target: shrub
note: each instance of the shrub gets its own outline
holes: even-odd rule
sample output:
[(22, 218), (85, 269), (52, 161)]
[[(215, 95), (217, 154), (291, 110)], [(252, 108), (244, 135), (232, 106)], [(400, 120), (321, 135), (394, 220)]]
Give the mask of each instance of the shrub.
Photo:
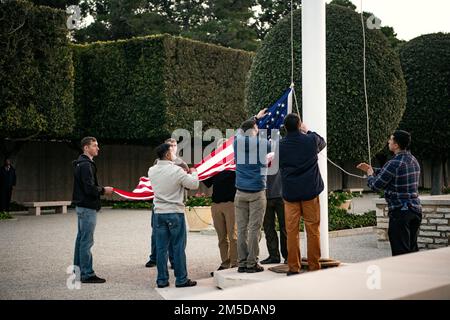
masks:
[(245, 119), (246, 113), (243, 107), (245, 83), (253, 55), (244, 51), (231, 49), (166, 35), (158, 35), (132, 39), (73, 46), (75, 70), (75, 93), (77, 126), (76, 133), (77, 137), (88, 134), (104, 140), (117, 141), (132, 141), (140, 143), (159, 142), (177, 128), (185, 128), (193, 132), (193, 121), (202, 119), (204, 129), (212, 127), (222, 129), (237, 127)]
[(411, 146), (413, 153), (424, 159), (431, 159), (433, 155), (438, 158), (450, 156), (450, 104), (450, 33), (434, 33), (420, 36), (409, 41), (400, 49), (400, 55), (403, 71), (407, 85), (407, 104), (405, 113), (401, 123), (401, 128), (410, 132), (412, 136), (412, 142)]
[(115, 201), (112, 205), (112, 209), (152, 209), (153, 205), (151, 202), (143, 201)]
[(0, 212), (0, 220), (3, 220), (12, 219), (12, 216), (7, 212)]
[(212, 202), (212, 198), (208, 196), (204, 193), (198, 193), (193, 196), (189, 197), (188, 198), (185, 203), (186, 207), (192, 208), (190, 207), (205, 206), (211, 206)]
[(0, 96), (0, 138), (9, 137), (22, 137), (32, 135), (45, 135), (62, 136), (70, 133), (74, 125), (73, 94), (73, 76), (72, 53), (68, 45), (66, 22), (67, 17), (64, 11), (34, 5), (26, 1), (1, 1), (0, 6), (1, 17), (0, 22), (0, 81), (1, 85)]
[[(328, 156), (335, 161), (359, 161), (368, 157), (363, 79), (363, 47), (361, 22), (359, 14), (350, 9), (335, 5), (326, 5), (327, 71), (327, 132)], [(368, 101), (369, 105), (371, 148), (374, 155), (383, 148), (390, 134), (397, 128), (405, 109), (406, 99), (406, 88), (398, 55), (391, 47), (381, 31), (366, 29), (366, 45)], [(278, 22), (266, 36), (254, 59), (250, 73), (246, 98), (247, 108), (252, 112), (271, 105), (290, 84), (290, 76), (291, 62), (289, 46), (290, 32), (290, 15)], [(294, 70), (294, 80), (300, 112), (302, 99), (301, 92), (301, 10), (295, 10), (294, 15), (294, 49), (295, 53)]]

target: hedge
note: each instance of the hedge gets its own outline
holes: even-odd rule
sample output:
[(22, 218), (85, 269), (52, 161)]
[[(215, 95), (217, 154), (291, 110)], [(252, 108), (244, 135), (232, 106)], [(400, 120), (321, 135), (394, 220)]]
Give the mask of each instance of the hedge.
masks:
[(60, 10), (37, 6), (25, 1), (10, 1), (0, 3), (0, 65), (0, 137), (7, 137), (14, 138), (32, 135), (41, 135), (62, 136), (71, 132), (74, 125), (73, 96), (73, 76), (72, 53), (68, 43), (65, 12)]
[(193, 121), (202, 120), (204, 129), (212, 127), (220, 129), (234, 128), (242, 122), (247, 115), (244, 105), (244, 91), (247, 74), (251, 66), (252, 54), (245, 51), (230, 49), (167, 35), (158, 35), (108, 42), (98, 42), (86, 45), (74, 45), (75, 85), (75, 98), (77, 123), (76, 136), (93, 135), (101, 139), (112, 141), (131, 141), (139, 143), (154, 143), (170, 135), (174, 129), (183, 128), (193, 131)]
[(423, 159), (444, 158), (450, 156), (450, 42), (450, 33), (435, 33), (420, 36), (411, 40), (403, 46), (400, 52), (401, 62), (407, 85), (407, 106), (400, 127), (412, 133), (412, 151)]
[[(352, 10), (338, 5), (326, 5), (327, 103), (327, 131), (328, 155), (332, 160), (341, 162), (367, 160), (368, 156), (367, 148), (366, 119), (363, 80), (363, 42), (360, 15)], [(382, 149), (392, 131), (397, 128), (403, 114), (406, 102), (406, 88), (398, 55), (390, 46), (385, 36), (378, 30), (366, 29), (366, 62), (368, 98), (370, 121), (371, 151), (373, 155)], [(291, 66), (290, 49), (290, 15), (281, 20), (266, 36), (254, 59), (251, 69), (246, 97), (248, 109), (252, 112), (272, 104), (290, 84), (290, 70)], [(302, 100), (301, 65), (301, 9), (294, 11), (294, 42), (295, 58), (294, 78), (300, 113)]]

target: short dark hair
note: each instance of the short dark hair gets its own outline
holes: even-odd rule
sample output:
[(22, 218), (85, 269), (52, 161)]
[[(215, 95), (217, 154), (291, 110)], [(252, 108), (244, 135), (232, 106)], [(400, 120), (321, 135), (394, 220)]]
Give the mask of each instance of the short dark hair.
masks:
[(402, 130), (397, 130), (392, 134), (394, 142), (398, 144), (401, 150), (409, 150), (411, 142), (411, 135), (409, 132)]
[(253, 119), (249, 119), (251, 120), (247, 120), (242, 123), (240, 128), (244, 131), (244, 133), (248, 131), (246, 130), (253, 129), (256, 123), (257, 122)]
[(165, 140), (164, 143), (170, 144), (175, 143), (173, 144), (177, 144), (177, 140), (173, 138), (169, 138)]
[(168, 151), (169, 153), (171, 145), (167, 143), (164, 143), (156, 147), (156, 153), (158, 157), (160, 160), (164, 160), (165, 157)]
[(85, 146), (89, 146), (92, 142), (96, 142), (98, 140), (94, 137), (88, 136), (89, 137), (85, 137), (81, 139), (81, 143), (80, 143), (82, 151), (83, 150)]
[(287, 132), (291, 132), (298, 131), (299, 126), (300, 122), (300, 118), (297, 114), (293, 113), (289, 113), (285, 118), (284, 122), (284, 126)]

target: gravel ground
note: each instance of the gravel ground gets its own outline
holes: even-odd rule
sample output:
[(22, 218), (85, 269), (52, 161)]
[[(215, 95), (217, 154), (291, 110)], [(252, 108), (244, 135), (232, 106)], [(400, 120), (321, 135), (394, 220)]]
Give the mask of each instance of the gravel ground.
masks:
[[(34, 216), (16, 215), (17, 220), (7, 221), (0, 221), (0, 299), (162, 299), (155, 289), (156, 268), (147, 269), (143, 266), (148, 259), (150, 230), (150, 212), (143, 210), (118, 210), (104, 209), (99, 213), (95, 235), (95, 244), (93, 248), (94, 269), (98, 275), (107, 279), (106, 284), (96, 285), (82, 284), (81, 290), (71, 290), (67, 288), (66, 282), (69, 276), (65, 270), (72, 264), (74, 244), (77, 230), (76, 216), (73, 210), (66, 215), (56, 214), (46, 214), (38, 217)], [(209, 273), (217, 268), (220, 262), (216, 236), (196, 233), (188, 233), (187, 256), (189, 277), (193, 279), (209, 278)], [(377, 249), (375, 234), (330, 238), (330, 256), (341, 261), (350, 263), (390, 256), (390, 249)], [(260, 259), (268, 256), (263, 236), (260, 246)], [(172, 285), (174, 280), (172, 270), (170, 273)]]

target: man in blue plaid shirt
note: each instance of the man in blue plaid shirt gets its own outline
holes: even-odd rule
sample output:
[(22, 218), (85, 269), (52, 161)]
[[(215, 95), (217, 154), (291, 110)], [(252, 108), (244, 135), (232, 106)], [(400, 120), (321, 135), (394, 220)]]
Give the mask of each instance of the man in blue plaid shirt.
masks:
[(398, 255), (418, 251), (417, 240), (418, 232), (422, 218), (420, 201), (418, 197), (418, 186), (420, 174), (420, 167), (418, 162), (414, 156), (410, 153), (409, 148), (411, 141), (411, 137), (408, 132), (401, 130), (396, 130), (388, 141), (389, 145), (389, 150), (394, 153), (394, 157), (384, 165), (382, 169), (374, 168), (363, 162), (356, 167), (368, 173), (368, 186), (374, 191), (379, 191), (384, 190), (385, 197), (389, 210), (389, 225), (388, 232), (389, 240), (391, 245), (392, 255)]

